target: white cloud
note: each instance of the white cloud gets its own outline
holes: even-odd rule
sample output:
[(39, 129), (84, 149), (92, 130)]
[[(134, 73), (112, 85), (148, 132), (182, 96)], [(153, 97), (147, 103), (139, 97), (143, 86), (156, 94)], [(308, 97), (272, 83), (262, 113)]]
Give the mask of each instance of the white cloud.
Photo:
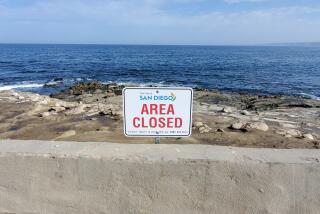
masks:
[[(320, 38), (320, 17), (307, 19), (306, 15), (313, 15), (318, 13), (320, 9), (316, 7), (287, 7), (239, 12), (222, 12), (214, 10), (193, 15), (179, 14), (174, 14), (162, 9), (170, 0), (93, 0), (89, 2), (84, 0), (71, 0), (67, 1), (57, 0), (44, 0), (23, 8), (11, 8), (0, 6), (0, 28), (5, 30), (0, 30), (0, 42), (47, 42), (70, 43), (146, 43), (169, 44), (209, 44), (277, 42), (313, 41)], [(183, 3), (192, 0), (174, 0)]]
[(269, 1), (267, 0), (224, 0), (224, 2), (232, 4), (237, 3), (249, 2), (253, 3), (262, 2)]

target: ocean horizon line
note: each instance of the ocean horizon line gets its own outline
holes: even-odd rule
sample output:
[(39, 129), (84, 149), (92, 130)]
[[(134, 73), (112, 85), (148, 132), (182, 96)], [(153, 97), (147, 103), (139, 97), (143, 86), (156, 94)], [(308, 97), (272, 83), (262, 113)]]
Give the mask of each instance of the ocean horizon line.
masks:
[(112, 46), (181, 46), (202, 47), (261, 47), (268, 46), (272, 47), (289, 46), (297, 47), (295, 46), (310, 47), (318, 47), (320, 46), (320, 42), (291, 42), (269, 43), (254, 43), (232, 44), (167, 44), (145, 43), (65, 43), (35, 42), (37, 43), (29, 42), (0, 42), (0, 45), (81, 45)]

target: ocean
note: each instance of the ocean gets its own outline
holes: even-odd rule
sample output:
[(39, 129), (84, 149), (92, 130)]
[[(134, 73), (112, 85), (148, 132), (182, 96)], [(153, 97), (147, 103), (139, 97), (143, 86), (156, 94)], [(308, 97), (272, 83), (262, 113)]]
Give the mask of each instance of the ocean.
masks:
[[(300, 95), (316, 99), (320, 98), (320, 47), (276, 46), (173, 46), (139, 45), (45, 45), (23, 44), (0, 44), (0, 90), (11, 89), (36, 92), (42, 94), (50, 94), (63, 89), (77, 82), (97, 80), (106, 83), (112, 82), (136, 84), (147, 86), (184, 86), (197, 87), (227, 91), (241, 92), (259, 94), (277, 94)], [(55, 82), (60, 82), (53, 87), (42, 87), (47, 83), (52, 86)]]

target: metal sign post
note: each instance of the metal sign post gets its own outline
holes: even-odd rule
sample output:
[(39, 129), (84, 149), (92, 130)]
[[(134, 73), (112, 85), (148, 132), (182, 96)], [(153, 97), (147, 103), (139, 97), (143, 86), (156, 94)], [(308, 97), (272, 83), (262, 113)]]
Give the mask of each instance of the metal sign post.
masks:
[(155, 137), (154, 140), (155, 144), (160, 144), (160, 137)]

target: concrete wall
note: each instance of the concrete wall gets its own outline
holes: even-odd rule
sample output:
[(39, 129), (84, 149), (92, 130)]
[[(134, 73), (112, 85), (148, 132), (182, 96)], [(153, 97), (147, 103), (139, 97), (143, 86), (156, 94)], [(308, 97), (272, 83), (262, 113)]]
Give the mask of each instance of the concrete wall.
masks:
[(216, 213), (221, 214), (240, 213), (289, 213), (320, 213), (320, 150), (290, 150), (252, 149), (196, 145), (135, 145), (99, 143), (53, 142), (27, 141), (0, 141), (0, 213), (111, 213)]

